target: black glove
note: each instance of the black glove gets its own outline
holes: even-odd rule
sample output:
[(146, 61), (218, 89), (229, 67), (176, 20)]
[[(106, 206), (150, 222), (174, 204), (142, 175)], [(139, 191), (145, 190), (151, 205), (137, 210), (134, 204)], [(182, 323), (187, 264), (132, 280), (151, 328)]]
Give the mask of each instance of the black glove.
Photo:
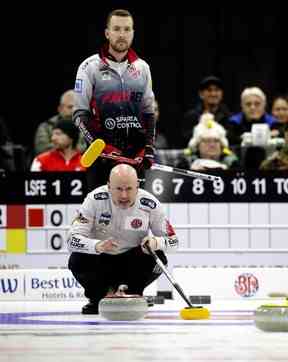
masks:
[(146, 145), (144, 149), (137, 155), (136, 159), (139, 163), (138, 169), (141, 170), (145, 170), (150, 169), (153, 164), (155, 161), (155, 150), (152, 146), (148, 145)]

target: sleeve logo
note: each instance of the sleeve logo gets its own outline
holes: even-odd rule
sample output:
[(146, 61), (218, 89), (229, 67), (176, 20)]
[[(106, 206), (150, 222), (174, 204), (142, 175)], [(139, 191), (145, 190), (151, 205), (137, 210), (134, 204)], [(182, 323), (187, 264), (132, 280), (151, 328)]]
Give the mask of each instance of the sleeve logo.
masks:
[(143, 206), (146, 206), (152, 209), (155, 209), (156, 207), (156, 202), (154, 200), (147, 198), (142, 198), (141, 197), (140, 202)]
[(104, 200), (109, 198), (109, 194), (106, 192), (102, 192), (95, 194), (94, 197), (95, 200)]
[(76, 93), (82, 93), (83, 85), (83, 80), (81, 79), (76, 79), (75, 83), (75, 87), (74, 89)]

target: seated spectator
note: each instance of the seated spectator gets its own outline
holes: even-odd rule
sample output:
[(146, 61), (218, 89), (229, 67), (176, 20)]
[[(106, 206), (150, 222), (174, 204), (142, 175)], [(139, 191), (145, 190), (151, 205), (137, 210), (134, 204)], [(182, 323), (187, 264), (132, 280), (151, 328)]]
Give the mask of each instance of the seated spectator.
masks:
[(285, 145), (280, 151), (276, 151), (269, 157), (263, 161), (260, 165), (259, 169), (262, 170), (288, 170), (288, 145)]
[(155, 148), (158, 149), (168, 149), (168, 144), (167, 140), (165, 136), (160, 130), (160, 124), (159, 126), (160, 120), (159, 121), (160, 114), (160, 110), (158, 101), (155, 98), (154, 103), (154, 108), (156, 127), (156, 131)]
[(228, 148), (229, 146), (224, 127), (217, 123), (213, 114), (207, 113), (202, 116), (198, 125), (194, 129), (193, 136), (189, 142), (188, 147), (191, 151), (190, 169), (194, 170), (221, 169), (226, 170), (226, 169), (237, 168), (239, 165), (239, 161), (236, 155)]
[(286, 96), (281, 95), (275, 97), (272, 102), (271, 112), (272, 114), (276, 119), (276, 123), (273, 128), (271, 132), (271, 136), (274, 137), (284, 137), (284, 128), (285, 126), (288, 122), (288, 97)]
[(79, 131), (77, 127), (69, 120), (59, 119), (56, 123), (52, 128), (52, 132), (51, 141), (53, 146), (52, 150), (44, 152), (35, 157), (32, 163), (31, 167), (31, 171), (84, 171), (85, 169), (80, 165), (81, 154), (77, 148), (77, 143), (79, 139)]
[(214, 114), (216, 123), (217, 122), (226, 128), (227, 119), (231, 114), (228, 108), (223, 101), (224, 96), (224, 92), (222, 80), (220, 78), (213, 76), (208, 76), (201, 81), (199, 87), (199, 101), (197, 105), (193, 108), (187, 111), (184, 116), (184, 120), (182, 129), (183, 145), (185, 147), (189, 141), (192, 136), (193, 132), (193, 128), (198, 124), (201, 115), (208, 112)]
[(277, 120), (271, 115), (266, 112), (266, 96), (260, 88), (257, 87), (245, 88), (241, 95), (241, 112), (233, 115), (228, 119), (227, 128), (228, 131), (227, 136), (231, 147), (236, 146), (240, 147), (242, 140), (242, 135), (245, 133), (251, 132), (252, 125), (257, 123), (258, 124), (264, 123), (268, 125), (271, 130), (274, 126)]
[[(54, 125), (60, 120), (68, 120), (72, 122), (72, 114), (74, 103), (74, 90), (69, 90), (62, 94), (58, 108), (58, 113), (46, 121), (39, 124), (35, 134), (34, 141), (34, 155), (47, 151), (53, 148), (53, 144), (51, 141), (52, 130)], [(83, 136), (79, 135), (78, 148), (82, 153), (87, 147), (86, 143)]]
[(266, 159), (261, 162), (259, 169), (262, 170), (288, 170), (288, 123), (286, 123), (283, 128), (284, 136), (284, 143), (281, 148), (274, 151), (272, 155), (268, 156)]

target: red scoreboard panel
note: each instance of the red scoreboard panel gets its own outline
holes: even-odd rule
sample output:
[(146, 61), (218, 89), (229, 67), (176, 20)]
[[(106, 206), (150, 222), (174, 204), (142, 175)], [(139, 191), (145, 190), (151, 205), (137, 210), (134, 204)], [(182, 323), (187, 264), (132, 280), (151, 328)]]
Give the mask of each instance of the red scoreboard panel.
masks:
[(12, 254), (67, 252), (65, 242), (68, 231), (76, 212), (87, 193), (86, 189), (85, 174), (76, 172), (78, 173), (39, 173), (15, 174), (3, 175), (0, 179), (0, 252)]

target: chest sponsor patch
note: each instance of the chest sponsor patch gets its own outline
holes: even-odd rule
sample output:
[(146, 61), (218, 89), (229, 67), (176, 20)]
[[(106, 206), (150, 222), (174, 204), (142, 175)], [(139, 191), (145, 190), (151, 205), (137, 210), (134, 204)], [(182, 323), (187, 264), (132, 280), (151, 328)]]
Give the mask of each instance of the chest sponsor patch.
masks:
[(106, 212), (105, 212), (101, 214), (99, 220), (99, 222), (98, 223), (102, 225), (107, 225), (105, 226), (109, 225), (110, 221), (111, 221), (112, 215), (110, 213)]
[(130, 64), (127, 69), (128, 69), (128, 72), (132, 78), (136, 79), (140, 77), (141, 73), (140, 70), (137, 69), (134, 64)]
[(131, 227), (135, 229), (137, 229), (141, 228), (142, 224), (142, 220), (138, 218), (136, 218), (132, 220), (131, 223)]
[(144, 231), (148, 229), (148, 219), (141, 217), (130, 216), (125, 219), (125, 221), (124, 226), (125, 230)]
[(101, 73), (102, 79), (103, 81), (107, 80), (105, 81), (110, 80), (111, 80), (111, 76), (109, 72), (107, 71), (102, 71)]

